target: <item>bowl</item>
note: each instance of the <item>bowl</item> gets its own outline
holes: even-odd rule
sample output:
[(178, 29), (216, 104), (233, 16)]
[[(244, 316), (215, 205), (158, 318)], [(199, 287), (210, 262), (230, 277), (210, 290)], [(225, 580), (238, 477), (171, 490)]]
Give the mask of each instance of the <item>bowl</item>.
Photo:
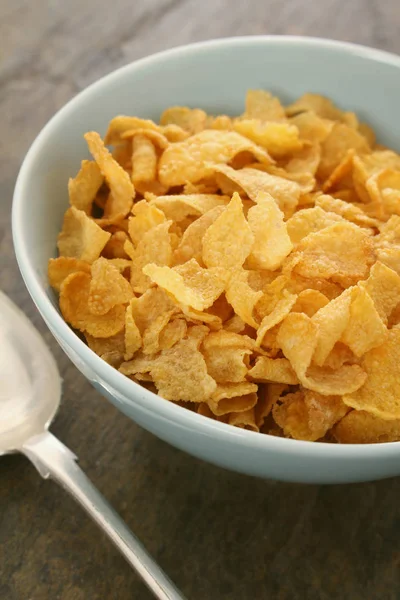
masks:
[(82, 134), (90, 129), (104, 134), (108, 121), (117, 114), (128, 114), (157, 119), (164, 108), (176, 104), (200, 107), (210, 112), (240, 114), (247, 88), (264, 88), (289, 101), (307, 91), (325, 94), (346, 109), (355, 111), (375, 128), (382, 143), (400, 150), (400, 121), (397, 116), (400, 103), (400, 58), (384, 52), (349, 44), (323, 40), (291, 37), (247, 37), (212, 41), (176, 48), (135, 62), (117, 70), (89, 87), (74, 98), (52, 118), (34, 141), (22, 165), (15, 188), (12, 219), (14, 245), (19, 266), (27, 288), (51, 332), (72, 361), (91, 383), (119, 409), (137, 423), (163, 440), (195, 456), (220, 466), (255, 476), (296, 482), (339, 483), (373, 480), (400, 474), (400, 442), (362, 445), (339, 445), (291, 440), (251, 432), (211, 420), (167, 401), (141, 387), (111, 367), (89, 349), (61, 318), (56, 297), (47, 282), (47, 261), (56, 255), (56, 240), (68, 202), (67, 183), (69, 177), (77, 172), (81, 161), (88, 153)]

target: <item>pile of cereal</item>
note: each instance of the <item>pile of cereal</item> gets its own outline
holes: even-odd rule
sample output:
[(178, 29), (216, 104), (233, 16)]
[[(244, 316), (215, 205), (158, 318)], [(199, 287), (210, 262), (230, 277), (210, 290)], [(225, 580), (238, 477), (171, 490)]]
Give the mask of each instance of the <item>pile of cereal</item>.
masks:
[(363, 443), (400, 440), (400, 155), (378, 144), (370, 127), (321, 96), (306, 94), (286, 108), (270, 93), (254, 89), (247, 93), (245, 113), (235, 118), (209, 115), (199, 109), (172, 106), (161, 115), (160, 124), (135, 117), (118, 116), (111, 120), (104, 141), (95, 131), (84, 135), (93, 160), (83, 160), (79, 173), (68, 184), (70, 202), (58, 240), (59, 257), (49, 261), (49, 282), (58, 293), (62, 317), (84, 336), (89, 347), (121, 373), (167, 399), (207, 417), (250, 430), (297, 439)]

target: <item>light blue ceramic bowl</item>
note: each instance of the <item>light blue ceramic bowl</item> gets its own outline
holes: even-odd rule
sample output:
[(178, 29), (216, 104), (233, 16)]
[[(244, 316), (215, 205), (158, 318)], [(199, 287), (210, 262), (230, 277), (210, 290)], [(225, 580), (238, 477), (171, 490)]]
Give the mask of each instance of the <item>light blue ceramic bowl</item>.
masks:
[(315, 39), (287, 37), (250, 37), (214, 41), (182, 47), (158, 54), (126, 66), (107, 76), (83, 91), (58, 112), (37, 137), (24, 160), (15, 189), (13, 208), (13, 237), (19, 266), (29, 292), (53, 335), (76, 366), (102, 394), (130, 418), (162, 439), (191, 454), (221, 466), (256, 476), (302, 482), (321, 482), (332, 483), (371, 480), (400, 474), (400, 443), (346, 446), (295, 441), (253, 433), (210, 420), (164, 400), (129, 380), (100, 359), (78, 338), (63, 320), (57, 306), (57, 300), (47, 282), (47, 260), (56, 254), (56, 239), (67, 204), (67, 180), (77, 171), (88, 150), (81, 135), (91, 129), (104, 133), (108, 121), (117, 114), (128, 114), (157, 119), (164, 108), (176, 104), (203, 107), (206, 111), (239, 114), (242, 110), (247, 88), (266, 88), (288, 101), (309, 90), (329, 96), (342, 107), (355, 111), (375, 128), (382, 143), (400, 149), (400, 57), (355, 45)]

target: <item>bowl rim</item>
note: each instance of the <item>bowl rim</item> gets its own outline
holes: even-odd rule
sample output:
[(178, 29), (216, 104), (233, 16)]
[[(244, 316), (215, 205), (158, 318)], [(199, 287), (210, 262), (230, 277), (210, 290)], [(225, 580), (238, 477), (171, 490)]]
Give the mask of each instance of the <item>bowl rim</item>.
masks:
[[(385, 442), (374, 444), (334, 444), (323, 442), (312, 442), (278, 437), (237, 428), (205, 417), (164, 399), (129, 379), (97, 356), (73, 331), (62, 318), (49, 299), (30, 260), (29, 250), (23, 236), (25, 216), (23, 199), (29, 197), (29, 182), (37, 156), (51, 137), (53, 129), (73, 112), (76, 105), (83, 99), (133, 72), (146, 69), (156, 63), (173, 60), (184, 55), (234, 46), (294, 47), (324, 49), (337, 54), (349, 54), (395, 66), (400, 69), (400, 57), (392, 53), (352, 43), (312, 37), (259, 35), (215, 39), (179, 46), (153, 54), (127, 64), (112, 71), (82, 90), (57, 111), (41, 130), (31, 145), (21, 165), (15, 186), (12, 205), (12, 233), (15, 252), (21, 274), (29, 293), (46, 323), (50, 323), (58, 338), (78, 356), (90, 369), (113, 387), (123, 397), (126, 403), (139, 405), (142, 411), (155, 414), (155, 419), (171, 421), (185, 429), (194, 430), (201, 435), (216, 438), (221, 442), (233, 442), (239, 447), (265, 452), (271, 451), (289, 456), (347, 459), (357, 459), (364, 462), (374, 458), (382, 459), (397, 456), (400, 449), (400, 442)], [(138, 386), (140, 394), (133, 386)]]

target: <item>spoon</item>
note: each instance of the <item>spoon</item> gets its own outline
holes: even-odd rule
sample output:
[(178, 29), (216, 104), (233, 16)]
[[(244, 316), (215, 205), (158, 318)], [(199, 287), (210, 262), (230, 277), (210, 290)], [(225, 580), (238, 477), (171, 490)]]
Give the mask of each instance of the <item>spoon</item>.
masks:
[(29, 458), (43, 478), (53, 478), (81, 505), (104, 531), (152, 592), (160, 600), (185, 600), (181, 594), (125, 524), (76, 463), (77, 457), (47, 430), (59, 406), (61, 395), (61, 381), (55, 360), (38, 332), (27, 318), (13, 302), (0, 291), (0, 455), (19, 451)]

